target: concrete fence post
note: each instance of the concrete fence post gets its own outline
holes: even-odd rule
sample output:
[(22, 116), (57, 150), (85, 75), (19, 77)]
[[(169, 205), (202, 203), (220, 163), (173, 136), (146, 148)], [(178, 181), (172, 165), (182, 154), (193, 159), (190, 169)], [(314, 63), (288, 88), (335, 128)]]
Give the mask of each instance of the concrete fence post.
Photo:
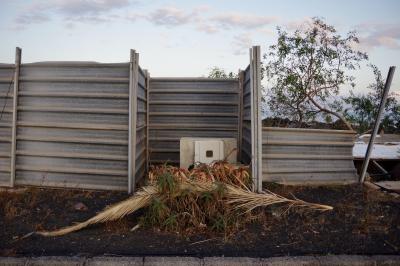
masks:
[(261, 107), (260, 109), (261, 101), (261, 71), (260, 46), (253, 46), (250, 50), (250, 57), (251, 97), (251, 120), (252, 142), (252, 158), (251, 162), (252, 166), (252, 173), (254, 185), (254, 190), (261, 193), (262, 187), (262, 146)]
[(130, 52), (130, 62), (129, 85), (129, 108), (128, 147), (128, 192), (129, 194), (133, 193), (135, 189), (136, 179), (135, 180), (136, 168), (135, 166), (136, 162), (136, 144), (137, 110), (137, 97), (138, 75), (138, 68), (139, 54), (131, 49)]
[(12, 127), (11, 144), (10, 177), (10, 187), (14, 187), (15, 183), (16, 167), (16, 154), (17, 138), (16, 140), (17, 132), (17, 122), (18, 98), (19, 80), (21, 60), (21, 52), (22, 52), (21, 48), (17, 47), (16, 46), (15, 59), (14, 84), (13, 91), (13, 98), (12, 121)]

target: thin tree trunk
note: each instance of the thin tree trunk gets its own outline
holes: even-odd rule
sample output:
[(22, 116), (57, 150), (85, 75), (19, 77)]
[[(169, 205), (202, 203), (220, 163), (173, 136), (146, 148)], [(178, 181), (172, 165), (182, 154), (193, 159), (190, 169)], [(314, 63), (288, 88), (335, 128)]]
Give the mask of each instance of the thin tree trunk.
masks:
[(303, 113), (300, 111), (298, 112), (299, 118), (298, 122), (297, 127), (301, 128), (302, 127), (303, 117)]
[(349, 130), (353, 130), (353, 129), (350, 123), (340, 114), (331, 110), (327, 109), (323, 107), (319, 104), (311, 97), (308, 95), (309, 100), (319, 109), (324, 112), (329, 113), (335, 116), (343, 122)]

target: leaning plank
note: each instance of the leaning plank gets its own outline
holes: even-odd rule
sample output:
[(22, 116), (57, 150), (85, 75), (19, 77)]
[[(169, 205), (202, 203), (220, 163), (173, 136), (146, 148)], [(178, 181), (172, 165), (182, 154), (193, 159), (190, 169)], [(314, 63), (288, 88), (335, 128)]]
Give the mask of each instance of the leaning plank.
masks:
[(388, 190), (394, 190), (392, 191), (400, 192), (400, 181), (382, 181), (378, 182), (375, 182), (376, 185)]

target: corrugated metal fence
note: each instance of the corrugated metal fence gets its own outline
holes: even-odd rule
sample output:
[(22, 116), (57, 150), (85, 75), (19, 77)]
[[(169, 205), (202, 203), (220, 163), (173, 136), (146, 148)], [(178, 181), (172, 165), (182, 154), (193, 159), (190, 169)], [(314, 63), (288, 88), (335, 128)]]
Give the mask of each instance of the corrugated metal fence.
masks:
[[(250, 65), (242, 75), (243, 101), (242, 99), (243, 116), (241, 138), (242, 162), (251, 163), (255, 187), (259, 192), (262, 188), (262, 181), (269, 181), (293, 184), (341, 184), (357, 182), (357, 173), (353, 163), (352, 148), (354, 144), (355, 132), (343, 130), (293, 129), (289, 128), (262, 128), (261, 123), (261, 81), (260, 47), (253, 47), (250, 51)], [(247, 152), (251, 152), (251, 158)]]
[(139, 67), (139, 55), (131, 49), (130, 63), (105, 64), (85, 62), (46, 62), (20, 65), (20, 50), (17, 49), (15, 65), (0, 65), (0, 107), (4, 109), (0, 123), (0, 185), (32, 185), (99, 189), (134, 190), (136, 182), (146, 174), (149, 162), (158, 163), (170, 162), (179, 164), (179, 143), (181, 137), (201, 137), (234, 138), (238, 140), (239, 158), (243, 163), (250, 164), (256, 190), (261, 190), (263, 181), (274, 181), (292, 183), (317, 183), (352, 182), (358, 180), (352, 160), (353, 132), (347, 131), (271, 128), (261, 128), (261, 80), (260, 47), (253, 47), (250, 51), (250, 65), (235, 79), (184, 78), (153, 78)]
[(263, 127), (262, 135), (263, 150), (262, 161), (263, 181), (269, 181), (280, 182), (290, 184), (312, 184), (342, 183), (358, 182), (357, 173), (353, 162), (352, 149), (354, 144), (355, 132), (347, 130), (331, 130), (288, 128)]
[(260, 47), (256, 46), (250, 49), (250, 65), (243, 71), (239, 75), (241, 91), (241, 113), (239, 138), (240, 156), (242, 162), (251, 165), (252, 176), (255, 190), (261, 191), (262, 187), (261, 156), (261, 109), (261, 72), (260, 51)]
[(11, 174), (10, 176), (11, 166), (11, 146), (13, 106), (13, 90), (14, 84), (13, 80), (14, 76), (14, 65), (6, 64), (0, 64), (0, 112), (2, 112), (2, 116), (0, 120), (0, 186), (7, 186), (10, 184)]
[[(16, 79), (19, 83), (16, 89), (16, 94), (11, 91), (7, 96), (7, 81), (11, 80), (14, 66), (1, 66), (0, 104), (7, 100), (6, 108), (1, 120), (0, 135), (1, 154), (0, 161), (0, 185), (32, 185), (62, 187), (121, 190), (133, 190), (135, 182), (142, 177), (147, 166), (146, 146), (147, 138), (147, 82), (148, 78), (138, 65), (138, 54), (132, 51), (130, 63), (105, 64), (84, 62), (46, 62), (20, 65), (20, 72)], [(127, 150), (132, 150), (136, 156), (136, 162), (130, 175), (129, 170), (130, 154)], [(13, 109), (13, 100), (18, 101), (17, 108)], [(17, 140), (14, 148), (12, 144), (13, 139)], [(14, 113), (18, 119), (11, 118)], [(15, 163), (11, 162), (15, 157)]]
[(241, 118), (242, 122), (241, 127), (240, 142), (241, 140), (240, 149), (240, 157), (242, 162), (247, 164), (251, 164), (252, 154), (252, 148), (251, 117), (251, 87), (251, 83), (250, 64), (240, 75), (240, 77), (243, 82), (241, 83), (242, 95), (242, 103), (241, 107), (242, 109)]
[(128, 159), (127, 152), (128, 130), (128, 102), (129, 64), (41, 63), (34, 63), (21, 65), (20, 84), (18, 94), (18, 106), (16, 164), (16, 184), (75, 187), (121, 189), (127, 189), (127, 182)]
[(203, 137), (238, 138), (239, 94), (238, 79), (182, 78), (150, 78), (149, 97), (150, 102), (149, 111), (149, 118), (150, 162), (155, 163), (161, 163), (166, 162), (179, 163), (179, 142), (181, 137)]
[(136, 136), (136, 146), (135, 169), (135, 175), (137, 180), (144, 176), (148, 168), (148, 130), (148, 99), (148, 87), (149, 79), (147, 79), (148, 74), (146, 73), (139, 67), (138, 75), (139, 74), (137, 93), (137, 122), (136, 129), (137, 127)]

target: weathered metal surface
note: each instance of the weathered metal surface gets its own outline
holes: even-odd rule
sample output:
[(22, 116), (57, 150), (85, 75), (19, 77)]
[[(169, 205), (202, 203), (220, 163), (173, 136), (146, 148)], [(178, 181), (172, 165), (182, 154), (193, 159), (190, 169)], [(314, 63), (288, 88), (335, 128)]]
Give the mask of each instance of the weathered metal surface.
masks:
[(11, 153), (12, 131), (12, 124), (13, 102), (13, 89), (14, 85), (13, 81), (14, 75), (14, 65), (10, 64), (0, 64), (0, 112), (2, 112), (0, 123), (0, 186), (9, 186), (11, 177)]
[(18, 108), (17, 137), (16, 184), (99, 189), (112, 189), (127, 190), (128, 152), (128, 109), (129, 101), (128, 96), (129, 64), (112, 64), (53, 62), (26, 64), (21, 66)]
[[(40, 62), (21, 65), (19, 76), (17, 118), (13, 120), (13, 88), (14, 84), (10, 84), (14, 74), (14, 65), (0, 64), (0, 107), (6, 102), (4, 113), (0, 122), (0, 186), (8, 186), (11, 180), (12, 130), (12, 121), (16, 122), (16, 171), (15, 184), (20, 185), (31, 185), (99, 189), (124, 190), (128, 188), (128, 157), (129, 132), (135, 132), (133, 141), (135, 150), (132, 160), (134, 164), (133, 174), (136, 181), (143, 177), (147, 166), (147, 94), (147, 82), (145, 72), (138, 66), (134, 75), (135, 99), (132, 103), (135, 110), (135, 129), (129, 130), (129, 97), (130, 63), (103, 64), (90, 62)], [(9, 85), (12, 89), (7, 94)]]
[(252, 188), (256, 191), (261, 192), (262, 188), (262, 139), (261, 116), (261, 54), (259, 46), (253, 46), (250, 50), (250, 72), (251, 104), (251, 118), (252, 148), (252, 159), (251, 163), (252, 171), (252, 175), (254, 187)]
[(167, 162), (179, 163), (179, 141), (181, 137), (205, 137), (238, 138), (238, 112), (239, 96), (238, 79), (229, 79), (225, 80), (219, 79), (195, 78), (150, 78), (149, 101), (149, 143), (150, 161), (154, 163)]
[(139, 62), (139, 54), (131, 49), (130, 52), (129, 80), (129, 106), (128, 125), (129, 129), (128, 138), (128, 193), (132, 193), (135, 189), (136, 181), (136, 148), (137, 144), (136, 141), (137, 113), (137, 97)]
[(387, 190), (396, 191), (398, 193), (400, 193), (400, 181), (379, 181), (381, 182), (376, 182), (374, 183), (380, 187), (382, 187)]
[(250, 49), (250, 63), (243, 73), (243, 77), (241, 98), (241, 112), (240, 112), (242, 121), (240, 131), (240, 148), (241, 160), (243, 163), (251, 165), (251, 169), (253, 181), (253, 187), (255, 191), (261, 191), (262, 187), (262, 178), (261, 163), (262, 159), (261, 152), (261, 114), (260, 110), (261, 106), (261, 74), (260, 51), (260, 46), (255, 46)]
[(16, 124), (18, 113), (18, 109), (17, 111), (18, 104), (19, 82), (20, 77), (21, 55), (22, 50), (18, 47), (16, 48), (15, 59), (14, 84), (13, 93), (13, 102), (12, 123), (11, 146), (10, 170), (11, 177), (10, 178), (10, 187), (14, 187), (15, 183), (16, 165), (16, 142), (17, 122)]
[(357, 174), (353, 163), (352, 150), (354, 144), (355, 132), (346, 130), (330, 130), (308, 129), (282, 128), (264, 127), (262, 134), (262, 163), (263, 181), (271, 181), (292, 184), (314, 184), (345, 183), (358, 182)]
[(252, 146), (251, 142), (252, 138), (251, 129), (251, 85), (250, 64), (245, 70), (243, 75), (244, 77), (243, 81), (242, 104), (241, 106), (242, 110), (242, 121), (241, 146), (240, 144), (241, 150), (241, 161), (246, 164), (250, 164), (252, 156)]
[(135, 164), (136, 168), (135, 172), (136, 178), (136, 182), (143, 178), (144, 174), (146, 170), (147, 158), (146, 152), (147, 138), (147, 91), (146, 76), (143, 70), (139, 67), (138, 77), (137, 98), (137, 120), (136, 131), (137, 129), (136, 138), (136, 156), (135, 158), (136, 162)]

